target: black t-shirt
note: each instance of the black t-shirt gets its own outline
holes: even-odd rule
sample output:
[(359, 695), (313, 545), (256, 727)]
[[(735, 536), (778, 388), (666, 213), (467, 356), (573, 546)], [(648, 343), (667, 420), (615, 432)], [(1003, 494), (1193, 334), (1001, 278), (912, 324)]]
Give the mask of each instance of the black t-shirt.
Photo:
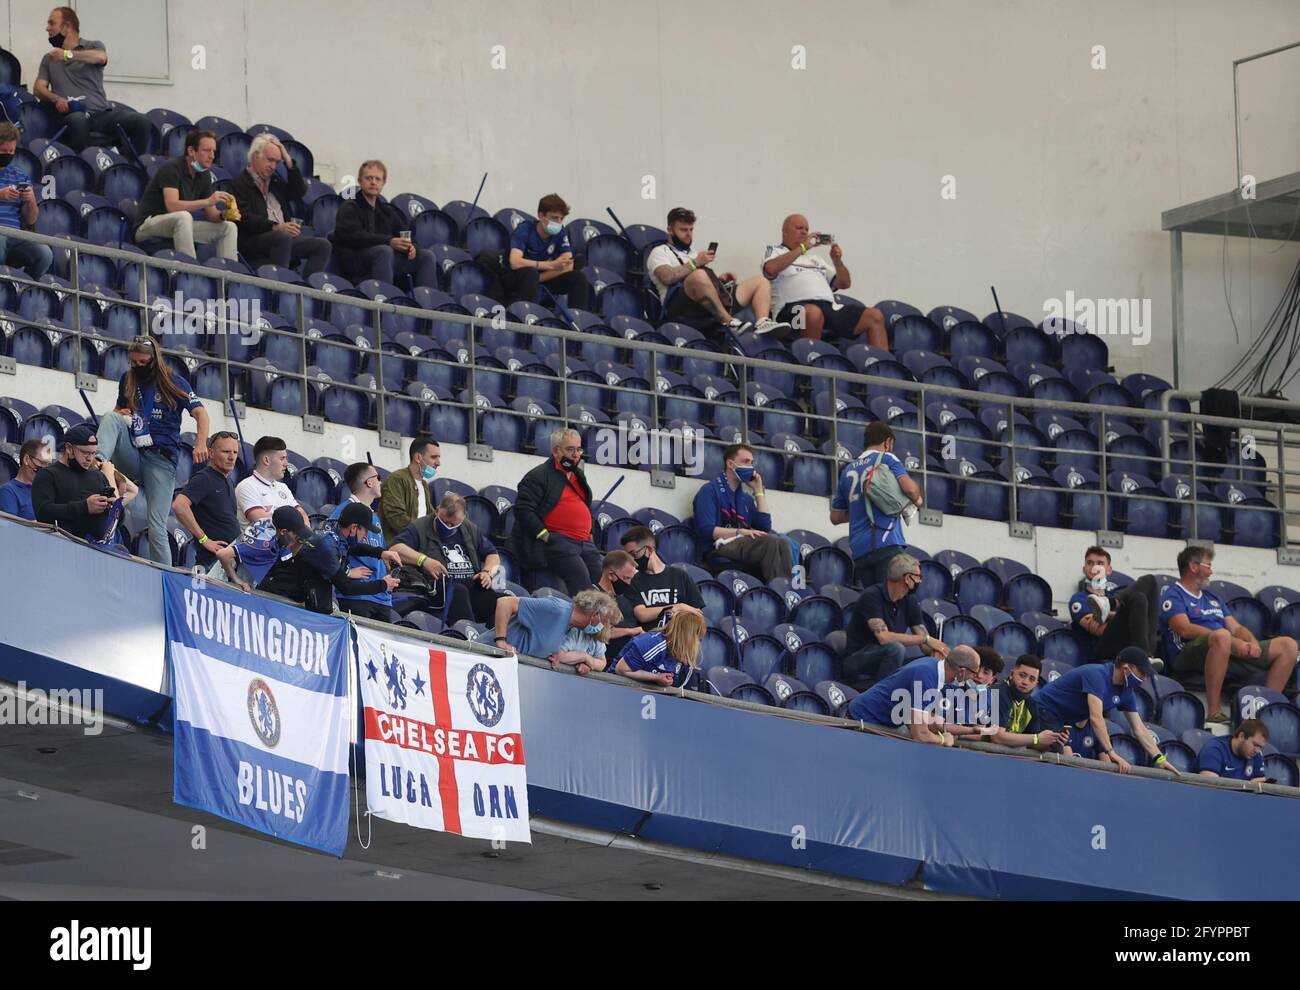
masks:
[(867, 588), (851, 608), (846, 627), (846, 649), (851, 652), (879, 644), (867, 621), (874, 618), (883, 620), (888, 630), (895, 633), (908, 634), (913, 628), (925, 626), (920, 605), (914, 594), (907, 594), (897, 601), (890, 601), (887, 585), (883, 583)]
[(210, 171), (198, 173), (182, 157), (168, 160), (160, 167), (148, 184), (139, 202), (137, 226), (150, 217), (167, 213), (163, 193), (164, 188), (177, 188), (180, 200), (188, 201), (205, 199), (212, 194), (214, 182)]
[[(703, 601), (697, 586), (688, 573), (676, 567), (670, 566), (657, 575), (642, 571), (636, 575), (624, 597), (629, 607), (625, 611), (628, 625), (637, 623), (631, 606), (650, 607), (655, 608), (677, 604), (686, 604), (699, 609), (703, 609)], [(647, 631), (657, 628), (658, 618), (642, 625)]]
[[(210, 540), (231, 543), (240, 536), (235, 491), (231, 477), (224, 476), (209, 465), (192, 475), (183, 492), (190, 500), (194, 516), (202, 531)], [(200, 565), (209, 566), (217, 559), (202, 546), (196, 546), (196, 560)]]

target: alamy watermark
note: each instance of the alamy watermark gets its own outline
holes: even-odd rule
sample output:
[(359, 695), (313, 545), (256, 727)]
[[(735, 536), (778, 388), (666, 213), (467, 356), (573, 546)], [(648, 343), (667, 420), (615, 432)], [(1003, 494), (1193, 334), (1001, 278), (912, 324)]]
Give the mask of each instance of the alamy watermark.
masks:
[(1078, 332), (1114, 336), (1131, 336), (1135, 345), (1144, 346), (1150, 342), (1152, 333), (1152, 303), (1150, 297), (1141, 299), (1085, 298), (1076, 297), (1073, 290), (1067, 290), (1064, 300), (1052, 298), (1045, 301), (1043, 307), (1045, 318), (1043, 326), (1046, 331), (1061, 335)]
[(704, 439), (691, 428), (651, 429), (641, 420), (622, 421), (615, 427), (599, 427), (588, 435), (587, 446), (590, 451), (589, 461), (604, 466), (661, 468), (669, 471), (681, 467), (688, 476), (697, 477), (704, 472)]
[(228, 335), (238, 337), (241, 344), (256, 345), (261, 339), (263, 330), (271, 327), (263, 318), (260, 303), (257, 299), (237, 298), (215, 299), (198, 296), (187, 296), (178, 290), (170, 300), (159, 296), (151, 305), (150, 331), (156, 336), (163, 337), (170, 335)]
[(15, 687), (0, 687), (0, 726), (19, 726), (72, 725), (81, 726), (85, 735), (96, 736), (102, 733), (104, 724), (103, 689), (55, 689), (47, 691), (37, 688), (29, 689), (25, 682), (19, 681)]

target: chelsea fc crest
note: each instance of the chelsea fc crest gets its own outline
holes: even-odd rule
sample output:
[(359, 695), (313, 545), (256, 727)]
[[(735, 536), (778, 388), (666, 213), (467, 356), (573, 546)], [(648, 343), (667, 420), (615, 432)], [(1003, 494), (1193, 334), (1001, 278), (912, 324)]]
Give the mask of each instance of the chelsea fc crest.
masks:
[(247, 694), (247, 707), (250, 720), (256, 734), (268, 748), (273, 748), (278, 744), (281, 734), (281, 718), (273, 695), (267, 683), (259, 677), (250, 682)]
[(504, 713), (504, 702), (501, 686), (492, 669), (485, 664), (476, 664), (468, 673), (466, 695), (468, 703), (476, 719), (485, 727), (493, 727), (500, 721)]

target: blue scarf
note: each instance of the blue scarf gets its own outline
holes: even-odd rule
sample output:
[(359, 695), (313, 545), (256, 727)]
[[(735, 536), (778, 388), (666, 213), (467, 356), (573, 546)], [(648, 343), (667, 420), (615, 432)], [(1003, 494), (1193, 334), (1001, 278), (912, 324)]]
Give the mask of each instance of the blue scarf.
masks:
[[(733, 492), (728, 482), (725, 472), (716, 479), (719, 496), (720, 518), (720, 525), (726, 527), (751, 528), (750, 521), (742, 511), (744, 500), (743, 486), (739, 487)], [(727, 500), (731, 502), (731, 508), (726, 507)]]

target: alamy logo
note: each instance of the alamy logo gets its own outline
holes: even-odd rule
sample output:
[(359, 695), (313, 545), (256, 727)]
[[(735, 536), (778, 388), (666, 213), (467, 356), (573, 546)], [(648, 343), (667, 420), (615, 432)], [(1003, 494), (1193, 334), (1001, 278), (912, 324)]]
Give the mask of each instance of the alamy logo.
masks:
[(81, 725), (85, 735), (98, 735), (103, 732), (104, 720), (103, 689), (52, 689), (48, 691), (37, 688), (29, 689), (24, 681), (20, 681), (12, 688), (0, 689), (0, 725), (11, 726), (44, 725)]
[(79, 921), (74, 919), (67, 928), (59, 927), (51, 930), (50, 958), (54, 961), (84, 962), (89, 961), (131, 962), (133, 970), (142, 971), (150, 969), (152, 932), (151, 927), (93, 927), (81, 928)]
[(1054, 298), (1046, 300), (1043, 307), (1046, 318), (1042, 327), (1048, 332), (1063, 335), (1071, 332), (1131, 336), (1135, 345), (1144, 346), (1150, 342), (1152, 329), (1152, 303), (1150, 298), (1138, 299), (1076, 298), (1073, 290), (1066, 290), (1064, 301)]

